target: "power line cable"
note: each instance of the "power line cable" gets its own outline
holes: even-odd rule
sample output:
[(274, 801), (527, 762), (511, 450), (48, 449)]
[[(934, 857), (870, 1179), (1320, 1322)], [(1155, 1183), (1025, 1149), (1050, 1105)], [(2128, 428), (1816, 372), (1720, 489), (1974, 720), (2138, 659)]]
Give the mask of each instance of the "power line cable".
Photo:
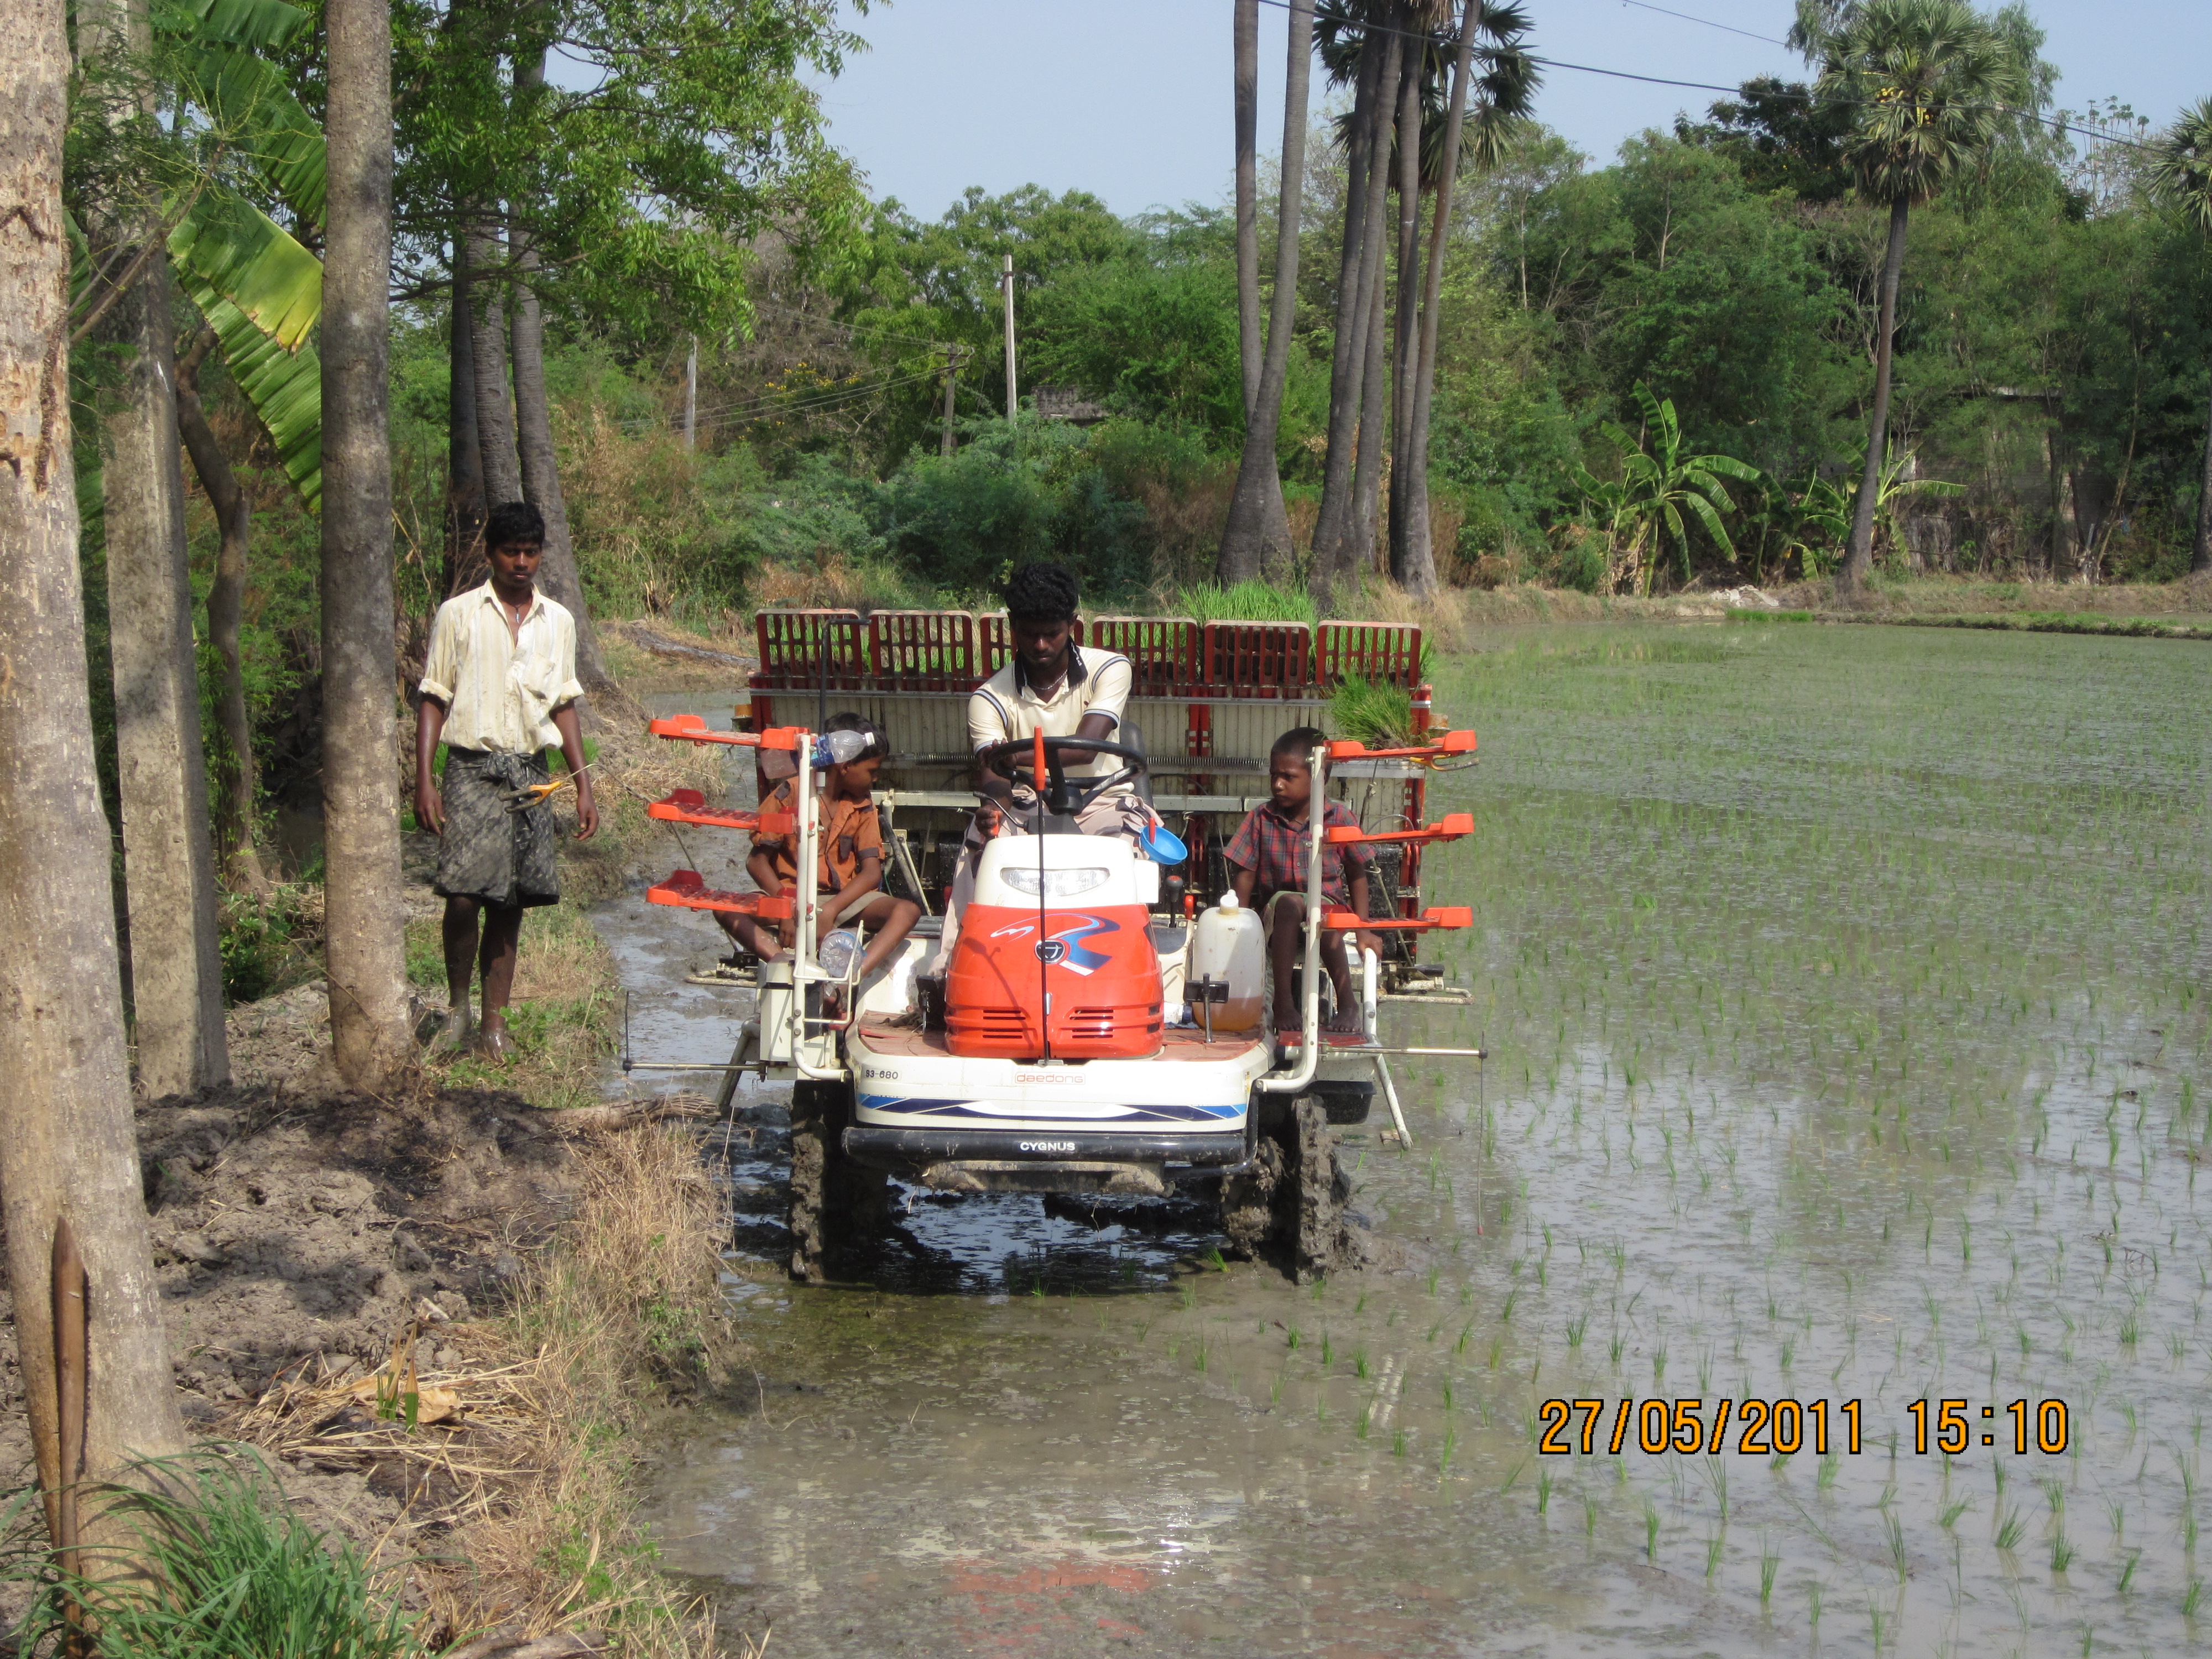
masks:
[[(1540, 67), (1569, 70), (1642, 83), (1741, 95), (1744, 87), (1680, 80), (1566, 62), (1524, 52), (1526, 60)], [(2146, 151), (2153, 146), (2014, 106), (1997, 104), (1981, 106), (1997, 112), (2020, 116), (2051, 129)], [(1872, 99), (1822, 99), (1815, 88), (1798, 92), (1778, 87), (1769, 95), (1799, 99), (1805, 102), (1828, 101), (1840, 107), (1868, 107), (1881, 100)], [(1390, 34), (1439, 46), (1452, 46), (1457, 38), (1439, 36), (1416, 30), (1403, 30), (1380, 24), (1364, 23), (1359, 26), (1364, 33)], [(1286, 11), (1293, 9), (1292, 0), (1256, 0), (1260, 3)], [(1730, 27), (1684, 14), (1666, 12), (1669, 15), (1722, 28)], [(1647, 5), (1648, 10), (1664, 11), (1663, 8)], [(1630, 0), (1630, 3), (1644, 3), (1644, 0)]]
[(1789, 43), (1718, 21), (1672, 10), (1668, 8), (1650, 3), (1649, 0), (1621, 0), (1621, 4), (1632, 6), (1770, 44), (1789, 48)]

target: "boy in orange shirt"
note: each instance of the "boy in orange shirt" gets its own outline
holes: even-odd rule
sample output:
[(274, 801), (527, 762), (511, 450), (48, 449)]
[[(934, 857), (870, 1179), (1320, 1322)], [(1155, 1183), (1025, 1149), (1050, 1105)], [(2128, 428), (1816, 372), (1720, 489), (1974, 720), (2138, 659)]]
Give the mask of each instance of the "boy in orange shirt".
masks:
[[(870, 740), (857, 759), (827, 768), (817, 805), (817, 890), (835, 896), (822, 909), (824, 927), (851, 922), (876, 930), (860, 963), (860, 981), (882, 963), (910, 930), (921, 914), (918, 905), (882, 891), (884, 838), (872, 791), (889, 750), (884, 732), (857, 714), (832, 715), (825, 730), (864, 733)], [(797, 861), (792, 837), (763, 830), (754, 833), (746, 869), (763, 894), (797, 894)], [(765, 963), (779, 960), (796, 938), (796, 918), (787, 918), (771, 927), (751, 917), (714, 912), (715, 919), (741, 950)], [(776, 785), (761, 802), (762, 812), (790, 815), (795, 810), (791, 780)]]

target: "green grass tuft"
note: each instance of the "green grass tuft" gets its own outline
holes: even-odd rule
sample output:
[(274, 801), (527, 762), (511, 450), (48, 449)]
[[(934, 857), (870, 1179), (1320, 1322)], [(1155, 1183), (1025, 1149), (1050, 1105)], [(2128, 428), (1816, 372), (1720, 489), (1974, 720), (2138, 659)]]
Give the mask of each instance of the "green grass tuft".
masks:
[[(321, 1538), (290, 1513), (271, 1474), (255, 1453), (226, 1446), (133, 1465), (148, 1488), (96, 1487), (86, 1495), (120, 1520), (132, 1540), (102, 1551), (109, 1582), (65, 1576), (51, 1550), (18, 1547), (6, 1576), (33, 1583), (34, 1598), (17, 1638), (25, 1653), (59, 1650), (65, 1601), (75, 1600), (100, 1633), (99, 1650), (107, 1659), (404, 1659), (423, 1650), (395, 1596), (379, 1590), (373, 1572), (349, 1546)], [(17, 1526), (38, 1524), (38, 1512), (24, 1505), (9, 1517)], [(160, 1598), (141, 1594), (147, 1579), (167, 1587)]]

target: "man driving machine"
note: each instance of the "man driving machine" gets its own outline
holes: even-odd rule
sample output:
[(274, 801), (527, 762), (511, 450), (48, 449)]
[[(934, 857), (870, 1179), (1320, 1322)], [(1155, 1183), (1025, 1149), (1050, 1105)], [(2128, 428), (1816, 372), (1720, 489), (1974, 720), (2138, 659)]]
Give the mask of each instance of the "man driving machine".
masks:
[[(971, 694), (967, 710), (971, 752), (978, 756), (975, 783), (982, 800), (965, 835), (945, 918), (939, 964), (950, 963), (961, 917), (973, 896), (975, 872), (984, 846), (997, 834), (1033, 834), (1038, 812), (1035, 791), (988, 765), (981, 756), (994, 745), (1043, 736), (1112, 742), (1119, 736), (1133, 679), (1131, 664), (1119, 653), (1074, 644), (1080, 586), (1075, 574), (1059, 563), (1030, 562), (1015, 569), (1003, 590), (1013, 650), (1010, 661)], [(1103, 790), (1074, 813), (1075, 824), (1085, 835), (1120, 835), (1137, 842), (1152, 823), (1149, 811), (1127, 783)], [(1103, 777), (1122, 769), (1121, 761), (1100, 753), (1087, 760), (1069, 756), (1063, 769), (1070, 778)]]

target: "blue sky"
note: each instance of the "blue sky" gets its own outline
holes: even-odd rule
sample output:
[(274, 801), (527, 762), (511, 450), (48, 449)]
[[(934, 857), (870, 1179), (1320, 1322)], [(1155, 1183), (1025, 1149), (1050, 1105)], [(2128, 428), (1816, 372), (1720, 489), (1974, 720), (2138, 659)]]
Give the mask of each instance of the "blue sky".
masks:
[[(1120, 213), (1227, 197), (1231, 167), (1230, 0), (897, 0), (850, 21), (871, 46), (823, 90), (834, 138), (867, 173), (872, 190), (933, 217), (971, 183), (997, 192), (1025, 183), (1093, 191)], [(2078, 109), (2092, 99), (2119, 97), (2156, 122), (2212, 90), (2212, 0), (2030, 0), (2049, 37), (2046, 53), (2061, 68), (2060, 103)], [(1759, 72), (1803, 73), (1800, 60), (1779, 46), (1613, 0), (1526, 0), (1539, 56), (1643, 75), (1731, 85)], [(1548, 72), (1537, 113), (1596, 158), (1608, 159), (1622, 139), (1650, 125), (1669, 126), (1678, 109), (1701, 112), (1716, 94), (1559, 70)], [(1778, 40), (1791, 16), (1790, 0), (1653, 0), (1672, 10)], [(1261, 145), (1272, 151), (1280, 141), (1285, 13), (1262, 5)]]

